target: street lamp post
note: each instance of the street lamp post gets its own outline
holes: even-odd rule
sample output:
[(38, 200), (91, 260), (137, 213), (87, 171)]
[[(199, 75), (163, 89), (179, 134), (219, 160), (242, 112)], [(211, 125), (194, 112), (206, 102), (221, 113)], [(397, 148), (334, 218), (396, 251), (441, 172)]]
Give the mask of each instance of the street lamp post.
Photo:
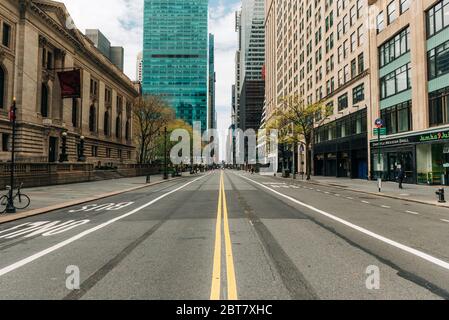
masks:
[(64, 162), (68, 162), (67, 145), (67, 132), (64, 131), (62, 134), (62, 141), (61, 152), (59, 160), (59, 162), (63, 163)]
[(15, 146), (16, 124), (16, 111), (17, 111), (15, 98), (14, 97), (13, 104), (11, 107), (9, 118), (12, 123), (12, 135), (11, 156), (10, 179), (10, 187), (8, 201), (7, 205), (6, 212), (11, 214), (16, 213), (16, 209), (13, 202), (14, 179), (15, 161)]
[(167, 127), (165, 127), (164, 130), (164, 172), (163, 179), (166, 180), (168, 179), (168, 169), (167, 152)]
[(85, 149), (84, 144), (85, 137), (83, 136), (81, 136), (80, 139), (79, 150), (78, 161), (80, 162), (84, 162), (86, 159), (84, 153)]

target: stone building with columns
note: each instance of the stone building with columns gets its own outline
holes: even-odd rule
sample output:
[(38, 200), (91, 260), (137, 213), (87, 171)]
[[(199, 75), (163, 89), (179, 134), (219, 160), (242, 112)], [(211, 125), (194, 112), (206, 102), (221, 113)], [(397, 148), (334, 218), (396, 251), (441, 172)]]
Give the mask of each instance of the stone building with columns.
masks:
[[(7, 115), (15, 97), (17, 109), (17, 126), (16, 144), (17, 160), (21, 162), (57, 162), (61, 153), (62, 135), (67, 133), (67, 145), (70, 163), (79, 161), (80, 143), (84, 139), (84, 153), (87, 162), (120, 166), (120, 164), (135, 163), (135, 149), (132, 142), (132, 104), (138, 93), (130, 79), (95, 48), (94, 44), (76, 28), (64, 4), (48, 0), (1, 0), (0, 8), (0, 161), (4, 162), (10, 160), (11, 138), (11, 125)], [(58, 71), (79, 69), (81, 76), (81, 97), (62, 99)]]

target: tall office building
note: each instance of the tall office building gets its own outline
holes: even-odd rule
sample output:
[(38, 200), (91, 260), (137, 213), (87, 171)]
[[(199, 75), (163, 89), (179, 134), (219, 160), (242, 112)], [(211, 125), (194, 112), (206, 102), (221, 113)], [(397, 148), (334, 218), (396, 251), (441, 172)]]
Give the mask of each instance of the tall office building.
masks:
[(239, 47), (236, 56), (236, 78), (235, 93), (237, 110), (236, 111), (236, 123), (238, 127), (244, 130), (251, 129), (257, 130), (260, 126), (264, 100), (264, 80), (262, 76), (262, 70), (265, 58), (265, 37), (264, 14), (264, 0), (243, 0), (241, 10), (236, 13), (236, 30), (238, 34)]
[(85, 33), (86, 37), (93, 42), (94, 46), (104, 55), (117, 67), (122, 71), (124, 70), (124, 48), (117, 46), (111, 46), (110, 42), (103, 34), (100, 30), (96, 29), (87, 29)]
[(143, 52), (139, 52), (137, 56), (136, 63), (136, 81), (140, 83), (142, 82), (142, 77), (143, 59)]
[[(367, 108), (370, 102), (370, 79), (368, 67), (368, 0), (330, 0), (300, 1), (266, 0), (266, 104), (267, 120), (271, 117), (277, 108), (279, 99), (295, 94), (301, 96), (306, 106), (321, 101), (332, 113), (321, 126), (315, 129), (314, 144), (313, 150), (306, 150), (313, 154), (313, 170), (315, 175), (358, 178), (367, 178), (368, 172)], [(294, 161), (304, 166), (294, 170), (301, 171), (304, 167), (305, 151), (300, 148), (294, 152), (301, 161)]]
[(195, 121), (201, 121), (202, 130), (207, 129), (208, 111), (208, 0), (145, 0), (144, 7), (144, 26), (143, 77), (142, 86), (143, 94), (161, 95), (176, 110), (176, 116), (191, 124)]
[[(382, 177), (387, 180), (396, 180), (398, 166), (406, 172), (406, 181), (410, 183), (443, 185), (449, 185), (449, 0), (422, 0), (418, 1), (406, 0), (370, 0), (372, 17), (375, 24), (370, 35), (371, 60), (370, 65), (372, 89), (371, 109), (368, 118), (373, 177)], [(378, 118), (383, 119), (387, 136), (382, 136), (380, 144), (373, 133), (374, 121)]]
[(208, 109), (209, 117), (208, 124), (209, 122), (209, 128), (213, 129), (217, 129), (216, 116), (215, 98), (216, 90), (216, 84), (215, 61), (215, 51), (214, 53), (215, 48), (214, 35), (209, 33), (209, 91), (208, 89), (209, 95), (209, 100), (208, 98), (209, 105)]

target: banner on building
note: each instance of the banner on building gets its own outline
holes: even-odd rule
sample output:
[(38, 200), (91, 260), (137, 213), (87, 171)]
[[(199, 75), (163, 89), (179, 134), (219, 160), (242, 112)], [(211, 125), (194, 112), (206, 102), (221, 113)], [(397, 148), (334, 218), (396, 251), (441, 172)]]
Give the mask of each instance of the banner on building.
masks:
[(58, 72), (58, 76), (60, 84), (61, 90), (61, 95), (62, 99), (67, 98), (81, 98), (81, 73), (79, 68), (74, 70), (68, 71)]

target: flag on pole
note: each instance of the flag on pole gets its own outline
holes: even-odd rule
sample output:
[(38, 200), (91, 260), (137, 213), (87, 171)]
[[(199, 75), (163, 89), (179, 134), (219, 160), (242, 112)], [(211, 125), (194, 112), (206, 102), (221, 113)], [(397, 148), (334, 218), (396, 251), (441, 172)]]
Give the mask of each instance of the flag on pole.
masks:
[(12, 122), (15, 120), (16, 120), (16, 107), (15, 103), (16, 105), (15, 99), (12, 106), (11, 106), (9, 111), (8, 114), (9, 121)]
[(61, 91), (61, 95), (62, 99), (67, 98), (81, 98), (81, 80), (80, 69), (76, 69), (71, 71), (58, 72), (58, 76), (60, 84)]

